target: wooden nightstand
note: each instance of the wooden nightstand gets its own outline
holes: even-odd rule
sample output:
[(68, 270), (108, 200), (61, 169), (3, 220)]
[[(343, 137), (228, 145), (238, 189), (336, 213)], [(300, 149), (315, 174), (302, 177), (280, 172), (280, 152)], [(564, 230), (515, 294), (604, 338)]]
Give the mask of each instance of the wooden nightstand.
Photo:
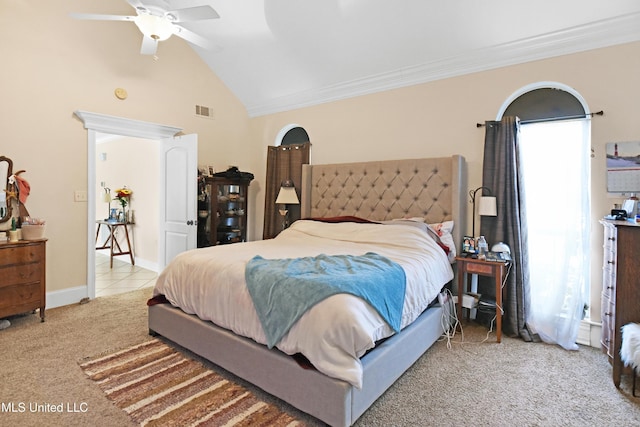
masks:
[(458, 281), (458, 291), (459, 301), (457, 305), (457, 316), (460, 321), (462, 318), (462, 309), (461, 296), (465, 294), (466, 273), (471, 274), (475, 274), (494, 278), (495, 282), (496, 298), (496, 339), (499, 344), (501, 342), (502, 330), (502, 305), (503, 297), (502, 280), (504, 275), (506, 263), (502, 262), (495, 262), (471, 258), (460, 257), (456, 257)]

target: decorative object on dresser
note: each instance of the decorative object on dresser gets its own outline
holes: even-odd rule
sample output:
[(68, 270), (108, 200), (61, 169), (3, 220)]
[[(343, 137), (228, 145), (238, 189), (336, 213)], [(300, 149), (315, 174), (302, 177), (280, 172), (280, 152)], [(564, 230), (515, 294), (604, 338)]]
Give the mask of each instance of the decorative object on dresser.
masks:
[(603, 351), (607, 353), (613, 366), (613, 381), (616, 387), (620, 386), (621, 376), (623, 367), (620, 353), (622, 341), (621, 330), (623, 325), (633, 322), (640, 322), (640, 285), (637, 280), (640, 275), (640, 264), (637, 257), (640, 252), (640, 225), (634, 222), (601, 220), (604, 230), (603, 271), (603, 282), (601, 312), (602, 322), (602, 332), (601, 343)]
[[(253, 177), (252, 173), (241, 172), (234, 166), (223, 172), (217, 173), (212, 177), (203, 177), (205, 187), (201, 191), (206, 197), (199, 197), (199, 219), (198, 228), (199, 232), (198, 247), (212, 246), (246, 241), (246, 236), (248, 221), (248, 188)], [(200, 221), (205, 222), (200, 225)]]
[(46, 268), (45, 262), (46, 256), (46, 238), (37, 240), (24, 240), (17, 242), (0, 242), (0, 318), (32, 311), (39, 309), (41, 321), (44, 322), (45, 316), (46, 282), (45, 278)]

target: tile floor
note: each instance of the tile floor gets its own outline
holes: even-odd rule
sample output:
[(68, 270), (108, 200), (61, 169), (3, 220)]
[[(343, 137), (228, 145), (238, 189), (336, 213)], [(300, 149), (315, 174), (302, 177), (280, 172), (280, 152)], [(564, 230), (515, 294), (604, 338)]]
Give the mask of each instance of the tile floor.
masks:
[(132, 291), (145, 287), (150, 287), (154, 285), (158, 274), (154, 271), (148, 270), (138, 266), (133, 266), (129, 263), (119, 259), (119, 257), (114, 257), (113, 262), (113, 268), (110, 268), (109, 254), (96, 251), (96, 297), (111, 295)]

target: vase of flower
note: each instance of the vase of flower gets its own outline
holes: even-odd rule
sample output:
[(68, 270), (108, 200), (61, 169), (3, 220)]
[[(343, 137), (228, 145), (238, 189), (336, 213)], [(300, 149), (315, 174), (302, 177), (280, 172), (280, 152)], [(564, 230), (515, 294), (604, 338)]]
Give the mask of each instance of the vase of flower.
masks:
[(122, 210), (119, 216), (119, 222), (126, 222), (127, 220), (126, 208), (130, 201), (130, 198), (132, 194), (132, 190), (131, 190), (125, 186), (116, 190), (116, 199), (120, 203)]

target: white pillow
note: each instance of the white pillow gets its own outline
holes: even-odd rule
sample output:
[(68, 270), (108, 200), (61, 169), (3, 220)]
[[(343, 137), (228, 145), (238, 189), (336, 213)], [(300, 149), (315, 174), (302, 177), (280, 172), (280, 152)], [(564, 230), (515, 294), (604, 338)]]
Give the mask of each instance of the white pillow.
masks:
[(428, 224), (429, 228), (440, 237), (441, 242), (449, 248), (448, 258), (450, 262), (453, 262), (456, 256), (456, 248), (452, 233), (454, 225), (454, 221), (445, 221), (441, 223)]

